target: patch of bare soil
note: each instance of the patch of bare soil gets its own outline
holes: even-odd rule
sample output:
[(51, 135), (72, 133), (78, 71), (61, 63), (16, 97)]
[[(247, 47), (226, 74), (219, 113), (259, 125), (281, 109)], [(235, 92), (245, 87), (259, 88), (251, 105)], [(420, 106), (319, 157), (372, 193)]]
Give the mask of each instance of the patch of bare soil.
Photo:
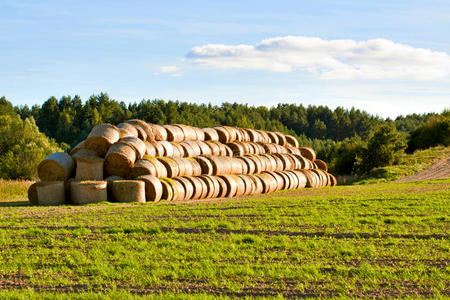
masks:
[(396, 181), (398, 182), (404, 182), (419, 181), (426, 180), (441, 179), (450, 177), (450, 157), (448, 157), (439, 161), (428, 168), (424, 170), (413, 175), (407, 176)]

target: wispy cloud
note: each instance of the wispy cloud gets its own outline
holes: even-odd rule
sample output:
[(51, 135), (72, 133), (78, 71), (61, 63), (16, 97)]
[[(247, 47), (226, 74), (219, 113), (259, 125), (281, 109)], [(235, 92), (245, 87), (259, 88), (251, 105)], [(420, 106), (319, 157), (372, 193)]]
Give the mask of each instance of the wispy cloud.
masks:
[(291, 72), (298, 69), (305, 70), (312, 73), (322, 79), (406, 79), (423, 80), (444, 78), (442, 79), (450, 79), (450, 57), (447, 53), (421, 48), (417, 48), (385, 39), (374, 39), (365, 41), (343, 40), (326, 40), (314, 37), (294, 36), (287, 36), (267, 39), (255, 45), (234, 45), (212, 44), (195, 47), (185, 56), (196, 63), (222, 69), (237, 69), (266, 70), (276, 72)]
[(167, 73), (171, 74), (172, 77), (180, 77), (183, 75), (180, 72), (180, 68), (176, 66), (161, 66), (159, 69), (160, 72), (163, 73)]

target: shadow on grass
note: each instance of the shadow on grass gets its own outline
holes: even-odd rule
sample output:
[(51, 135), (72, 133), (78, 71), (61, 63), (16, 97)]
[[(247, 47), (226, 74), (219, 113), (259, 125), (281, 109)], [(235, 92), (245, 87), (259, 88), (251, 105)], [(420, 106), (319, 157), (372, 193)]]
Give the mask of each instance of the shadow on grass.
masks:
[(20, 200), (16, 201), (10, 201), (0, 202), (0, 207), (17, 207), (32, 206), (32, 204), (27, 200)]

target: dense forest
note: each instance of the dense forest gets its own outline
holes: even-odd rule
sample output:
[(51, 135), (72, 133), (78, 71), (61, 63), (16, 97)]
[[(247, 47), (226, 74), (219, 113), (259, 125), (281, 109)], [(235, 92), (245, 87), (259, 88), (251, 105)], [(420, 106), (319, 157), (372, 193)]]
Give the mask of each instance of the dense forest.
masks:
[[(25, 106), (15, 107), (16, 112), (24, 119), (32, 116), (41, 131), (59, 143), (65, 143), (72, 146), (85, 138), (93, 125), (104, 122), (116, 124), (130, 118), (137, 118), (159, 124), (182, 123), (200, 127), (209, 127), (219, 125), (226, 125), (269, 130), (276, 130), (297, 135), (305, 144), (310, 144), (313, 139), (339, 141), (358, 136), (364, 140), (368, 138), (371, 129), (380, 124), (389, 120), (385, 120), (354, 108), (349, 110), (339, 107), (333, 110), (325, 106), (307, 106), (291, 104), (282, 104), (269, 108), (262, 106), (257, 107), (235, 103), (225, 103), (220, 106), (214, 106), (210, 104), (197, 104), (175, 101), (153, 100), (144, 100), (139, 103), (126, 104), (112, 99), (106, 94), (92, 95), (84, 104), (80, 97), (63, 96), (59, 100), (52, 96), (40, 106), (36, 105), (32, 107)], [(426, 114), (420, 115), (414, 114), (403, 117), (398, 117), (394, 122), (398, 130), (404, 132), (410, 132), (436, 114)]]
[[(335, 172), (345, 174), (355, 171), (355, 164), (357, 157), (377, 128), (386, 124), (391, 124), (389, 128), (395, 131), (394, 135), (399, 137), (405, 145), (408, 141), (408, 150), (413, 151), (430, 143), (424, 136), (429, 137), (429, 131), (419, 131), (420, 127), (433, 128), (437, 126), (444, 134), (448, 134), (448, 111), (441, 114), (428, 113), (399, 116), (394, 120), (384, 119), (354, 108), (348, 109), (338, 107), (333, 110), (325, 106), (304, 106), (300, 104), (279, 104), (273, 107), (256, 106), (234, 103), (224, 103), (220, 106), (208, 104), (196, 104), (177, 101), (149, 100), (128, 104), (111, 99), (106, 93), (100, 93), (84, 101), (78, 96), (65, 96), (58, 99), (52, 96), (40, 106), (12, 106), (5, 97), (0, 98), (0, 114), (3, 108), (16, 113), (23, 121), (28, 120), (37, 126), (41, 132), (57, 142), (62, 149), (68, 150), (86, 137), (94, 125), (105, 122), (117, 124), (127, 119), (136, 118), (159, 124), (182, 123), (200, 127), (211, 127), (219, 125), (227, 125), (284, 132), (296, 136), (302, 145), (311, 146), (318, 152), (318, 156), (327, 161)], [(421, 138), (420, 142), (407, 140), (411, 136)], [(433, 141), (442, 144), (448, 143), (448, 137), (446, 141)], [(442, 126), (441, 116), (447, 116)]]

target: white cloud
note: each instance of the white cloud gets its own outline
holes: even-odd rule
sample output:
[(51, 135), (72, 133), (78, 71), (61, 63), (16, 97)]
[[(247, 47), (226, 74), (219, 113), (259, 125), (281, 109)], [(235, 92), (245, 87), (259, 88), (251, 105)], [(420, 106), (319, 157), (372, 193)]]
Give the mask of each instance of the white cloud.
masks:
[(326, 40), (314, 37), (290, 36), (266, 39), (255, 45), (234, 45), (212, 44), (195, 47), (185, 56), (199, 64), (224, 69), (237, 69), (266, 70), (276, 72), (291, 72), (298, 69), (307, 70), (322, 79), (396, 79), (394, 78), (419, 80), (438, 79), (450, 79), (450, 57), (447, 53), (421, 48), (415, 48), (404, 44), (396, 43), (386, 39), (376, 39), (364, 41), (344, 40)]
[(179, 71), (179, 67), (175, 66), (161, 66), (160, 68), (160, 72), (165, 73), (173, 73)]

